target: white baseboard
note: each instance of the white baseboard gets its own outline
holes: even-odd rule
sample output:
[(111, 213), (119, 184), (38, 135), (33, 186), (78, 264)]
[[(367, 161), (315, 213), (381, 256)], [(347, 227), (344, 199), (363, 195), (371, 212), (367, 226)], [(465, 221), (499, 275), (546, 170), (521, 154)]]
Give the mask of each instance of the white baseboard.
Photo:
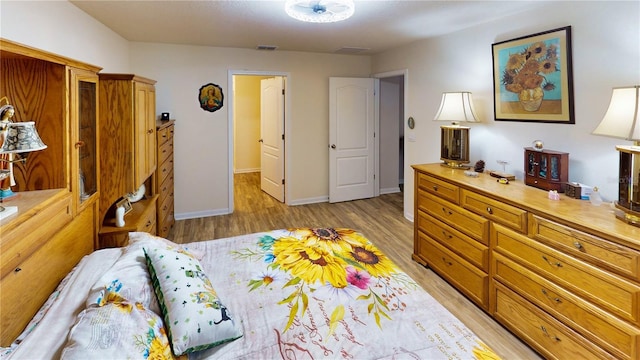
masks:
[(401, 192), (400, 188), (398, 187), (394, 187), (392, 188), (388, 188), (380, 189), (380, 194), (388, 194)]
[(251, 168), (247, 169), (234, 169), (234, 174), (247, 173), (251, 173), (260, 172), (261, 170), (261, 168)]
[(323, 196), (321, 197), (311, 198), (294, 200), (288, 203), (288, 205), (294, 206), (298, 205), (302, 205), (318, 203), (328, 202), (329, 200), (328, 196)]
[(185, 220), (199, 218), (214, 216), (225, 215), (230, 213), (229, 208), (219, 209), (202, 211), (176, 214), (175, 216), (175, 220)]

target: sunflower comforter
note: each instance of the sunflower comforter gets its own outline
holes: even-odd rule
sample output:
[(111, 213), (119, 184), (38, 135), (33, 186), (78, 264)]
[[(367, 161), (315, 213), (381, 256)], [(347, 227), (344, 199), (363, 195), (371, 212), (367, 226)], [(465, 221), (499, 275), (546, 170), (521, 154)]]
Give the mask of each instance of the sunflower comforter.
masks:
[(249, 235), (199, 244), (190, 244), (195, 248), (205, 251), (205, 258), (216, 258), (204, 265), (220, 297), (224, 301), (235, 320), (242, 324), (244, 335), (241, 339), (198, 354), (197, 358), (228, 359), (242, 358), (287, 359), (490, 359), (498, 357), (465, 326), (427, 293), (362, 234), (351, 229), (289, 229)]
[[(142, 233), (130, 233), (131, 245), (125, 248), (100, 250), (86, 257), (68, 277), (20, 340), (21, 344), (3, 350), (1, 358), (85, 358), (89, 356), (161, 359), (174, 356), (177, 341), (187, 343), (218, 329), (218, 323), (232, 330), (232, 335), (208, 348), (196, 346), (181, 358), (200, 359), (497, 359), (496, 355), (470, 330), (427, 293), (362, 234), (349, 229), (304, 229), (280, 230), (181, 245)], [(170, 306), (159, 305), (153, 289), (158, 279), (149, 276), (149, 254), (164, 246), (179, 248), (176, 253), (163, 249), (155, 270), (162, 273), (178, 260), (178, 272), (186, 275), (186, 282), (170, 281), (163, 300)], [(195, 306), (195, 311), (180, 318), (162, 316), (171, 307), (176, 311)], [(210, 312), (217, 314), (215, 318), (204, 318)], [(176, 329), (187, 328), (179, 337)]]

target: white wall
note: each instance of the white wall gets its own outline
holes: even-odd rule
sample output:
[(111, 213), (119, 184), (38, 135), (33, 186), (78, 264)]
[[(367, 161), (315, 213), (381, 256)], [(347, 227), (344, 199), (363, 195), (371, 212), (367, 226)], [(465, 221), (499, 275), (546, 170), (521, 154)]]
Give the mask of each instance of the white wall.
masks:
[(104, 72), (129, 72), (129, 42), (67, 1), (11, 1), (1, 0), (0, 5), (0, 37), (87, 63), (102, 67)]
[[(175, 143), (175, 209), (177, 218), (200, 217), (226, 213), (230, 207), (228, 196), (229, 187), (228, 112), (231, 99), (230, 86), (227, 82), (228, 70), (241, 70), (261, 72), (283, 72), (289, 74), (288, 88), (290, 103), (286, 105), (288, 128), (287, 143), (288, 160), (285, 164), (288, 184), (287, 202), (293, 204), (327, 200), (328, 193), (328, 91), (329, 76), (369, 76), (371, 66), (370, 57), (278, 51), (268, 52), (248, 49), (222, 48), (145, 43), (133, 43), (131, 49), (131, 63), (133, 72), (156, 80), (157, 112), (171, 112), (176, 121)], [(222, 86), (225, 97), (224, 107), (213, 113), (201, 110), (198, 103), (198, 89), (209, 81)]]
[[(1, 1), (0, 6), (0, 37), (104, 67), (104, 72), (134, 72), (157, 80), (157, 112), (169, 111), (177, 119), (176, 142), (176, 211), (178, 215), (197, 216), (221, 212), (228, 208), (228, 105), (213, 114), (201, 111), (197, 103), (197, 91), (204, 83), (213, 82), (222, 86), (228, 99), (227, 70), (277, 71), (290, 73), (290, 152), (291, 198), (301, 202), (326, 198), (328, 191), (328, 76), (366, 76), (371, 74), (408, 69), (407, 116), (416, 118), (415, 130), (405, 128), (406, 136), (414, 135), (417, 142), (405, 142), (406, 165), (439, 161), (439, 125), (432, 121), (443, 91), (468, 90), (473, 92), (483, 123), (471, 125), (471, 160), (484, 159), (489, 167), (497, 168), (496, 160), (503, 159), (511, 162), (507, 170), (522, 176), (524, 148), (535, 139), (544, 139), (546, 148), (570, 152), (570, 180), (600, 186), (606, 201), (616, 198), (618, 158), (614, 146), (630, 142), (590, 135), (606, 110), (612, 86), (640, 84), (640, 1), (613, 2), (569, 1), (546, 2), (540, 9), (439, 38), (420, 41), (373, 57), (245, 50), (128, 42), (66, 1)], [(491, 43), (568, 25), (572, 26), (576, 125), (499, 122), (493, 121)], [(413, 210), (413, 174), (410, 167), (405, 166), (405, 215), (411, 219)]]
[(244, 75), (235, 75), (233, 78), (233, 92), (234, 96), (233, 107), (234, 140), (233, 144), (234, 154), (234, 162), (233, 169), (234, 173), (240, 173), (260, 171), (261, 169), (260, 145), (259, 141), (261, 136), (261, 80), (268, 78), (264, 76)]
[[(409, 74), (406, 117), (413, 116), (417, 122), (414, 130), (405, 128), (405, 137), (415, 136), (416, 142), (405, 142), (405, 217), (413, 219), (413, 173), (410, 164), (439, 162), (439, 123), (432, 121), (438, 108), (442, 92), (466, 90), (473, 93), (476, 107), (482, 118), (482, 123), (470, 125), (470, 154), (472, 164), (479, 159), (485, 160), (488, 169), (501, 169), (496, 160), (506, 160), (510, 162), (506, 170), (523, 179), (524, 160), (523, 149), (536, 139), (543, 140), (546, 148), (570, 153), (569, 180), (599, 186), (606, 201), (617, 199), (618, 170), (618, 153), (615, 149), (616, 144), (632, 145), (629, 141), (591, 135), (607, 109), (612, 87), (640, 84), (640, 1), (601, 2), (583, 1), (547, 2), (542, 8), (523, 14), (438, 38), (420, 41), (373, 57), (373, 73), (407, 69)], [(493, 117), (492, 56), (491, 45), (497, 42), (570, 25), (572, 27), (573, 71), (575, 111), (575, 125), (495, 121)], [(540, 196), (547, 196), (541, 189)]]

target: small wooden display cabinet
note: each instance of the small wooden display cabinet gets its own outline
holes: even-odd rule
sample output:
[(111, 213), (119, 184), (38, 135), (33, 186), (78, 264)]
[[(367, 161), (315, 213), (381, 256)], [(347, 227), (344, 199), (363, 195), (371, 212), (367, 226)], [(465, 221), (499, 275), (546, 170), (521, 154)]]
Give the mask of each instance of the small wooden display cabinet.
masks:
[(549, 150), (538, 150), (530, 147), (525, 149), (525, 184), (545, 190), (555, 190), (559, 192), (564, 192), (564, 186), (568, 179), (569, 157), (568, 153)]

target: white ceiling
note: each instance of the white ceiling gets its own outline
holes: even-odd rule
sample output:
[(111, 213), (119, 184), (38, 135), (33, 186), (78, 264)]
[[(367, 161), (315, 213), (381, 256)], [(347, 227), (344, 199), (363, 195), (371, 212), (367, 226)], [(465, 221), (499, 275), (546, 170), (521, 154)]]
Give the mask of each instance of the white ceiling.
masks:
[[(240, 0), (230, 1), (199, 1), (187, 0), (157, 1), (70, 0), (73, 4), (129, 41), (196, 45), (222, 47), (255, 48), (260, 45), (277, 46), (277, 50), (334, 53), (341, 49), (343, 53), (376, 54), (418, 40), (453, 32), (539, 6), (543, 1), (397, 1), (379, 0), (355, 1), (355, 15), (345, 21), (329, 24), (304, 23), (288, 17), (284, 10), (284, 1), (259, 0), (255, 1)], [(348, 48), (367, 49), (354, 51)]]

